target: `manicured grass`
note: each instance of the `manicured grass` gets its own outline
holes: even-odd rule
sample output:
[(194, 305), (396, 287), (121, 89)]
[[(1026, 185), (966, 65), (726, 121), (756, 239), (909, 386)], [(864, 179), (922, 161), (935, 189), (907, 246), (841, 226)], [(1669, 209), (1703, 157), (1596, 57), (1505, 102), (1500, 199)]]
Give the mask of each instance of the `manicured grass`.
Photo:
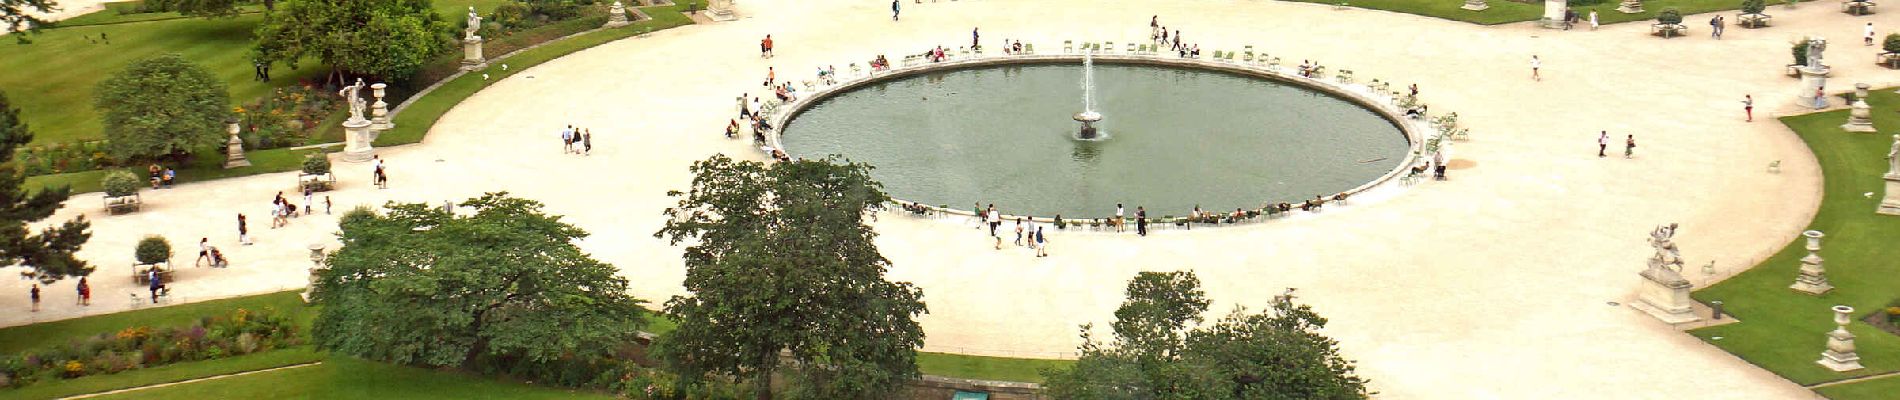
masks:
[[(72, 339), (119, 331), (127, 327), (142, 326), (159, 327), (188, 325), (205, 316), (226, 315), (239, 308), (256, 309), (271, 308), (297, 316), (299, 327), (307, 327), (310, 319), (314, 317), (314, 311), (303, 304), (298, 290), (268, 294), (182, 304), (4, 328), (0, 328), (0, 354), (12, 354), (24, 350), (60, 344)], [(131, 279), (129, 275), (120, 275), (121, 270), (101, 270), (90, 279)], [(129, 301), (120, 293), (95, 293), (94, 302)], [(72, 284), (62, 282), (67, 289)]]
[[(682, 13), (688, 3), (680, 0), (675, 6), (641, 8), (653, 19), (637, 22), (621, 28), (601, 30), (567, 39), (548, 43), (504, 59), (489, 60), (489, 64), (494, 67), (461, 76), (446, 83), (412, 103), (391, 121), (397, 126), (381, 134), (374, 145), (385, 146), (419, 142), (438, 119), (457, 104), (492, 83), (541, 63), (575, 52), (649, 31), (691, 24), (691, 20)], [(498, 68), (499, 64), (507, 64), (511, 67), (506, 72)], [(481, 77), (484, 73), (490, 75), (486, 81)]]
[[(1353, 7), (1391, 11), (1487, 25), (1540, 20), (1543, 12), (1543, 2), (1528, 3), (1505, 0), (1491, 0), (1487, 2), (1490, 8), (1483, 11), (1462, 10), (1463, 2), (1458, 0), (1291, 0), (1311, 3), (1334, 4), (1346, 3)], [(1587, 29), (1587, 14), (1593, 10), (1597, 11), (1600, 24), (1608, 24), (1635, 21), (1647, 21), (1652, 24), (1658, 13), (1669, 8), (1676, 8), (1685, 16), (1707, 12), (1740, 9), (1741, 0), (1652, 0), (1643, 2), (1645, 13), (1627, 14), (1616, 11), (1620, 0), (1605, 0), (1600, 4), (1585, 6), (1571, 6), (1584, 21), (1582, 28)], [(1694, 31), (1707, 35), (1706, 18), (1698, 21), (1685, 18), (1684, 24)], [(1779, 9), (1780, 1), (1769, 1), (1770, 7), (1764, 13), (1772, 15)], [(1731, 17), (1729, 27), (1739, 29), (1739, 19)]]
[(1900, 376), (1894, 376), (1847, 384), (1833, 386), (1817, 389), (1817, 392), (1831, 399), (1889, 399), (1900, 397)]
[(72, 379), (37, 383), (20, 389), (0, 389), (0, 398), (11, 399), (40, 399), (55, 398), (182, 381), (205, 377), (260, 370), (323, 360), (327, 356), (308, 345), (220, 359), (167, 365), (151, 368), (132, 370), (110, 375), (96, 375)]
[[(263, 20), (262, 14), (251, 13), (228, 19), (181, 18), (175, 13), (163, 13), (119, 15), (111, 10), (76, 17), (63, 25), (32, 36), (33, 45), (9, 45), (0, 57), (0, 84), (36, 133), (33, 145), (102, 138), (103, 126), (92, 106), (92, 93), (97, 84), (134, 62), (164, 53), (178, 53), (210, 70), (229, 85), (229, 95), (234, 103), (248, 102), (267, 94), (273, 88), (296, 84), (299, 79), (319, 76), (327, 71), (315, 60), (304, 60), (296, 70), (287, 70), (280, 64), (273, 67), (271, 82), (255, 82), (250, 55), (253, 28)], [(465, 18), (467, 6), (474, 5), (484, 13), (506, 0), (446, 0), (433, 3), (452, 22)], [(103, 33), (110, 39), (110, 45), (98, 40)]]
[(1040, 383), (1044, 381), (1041, 372), (1046, 369), (1065, 369), (1074, 363), (1070, 360), (1050, 360), (991, 357), (919, 352), (917, 356), (917, 363), (922, 374), (971, 379)]
[[(1804, 385), (1900, 370), (1900, 338), (1858, 320), (1881, 309), (1900, 294), (1900, 263), (1894, 262), (1896, 238), (1900, 238), (1900, 217), (1873, 214), (1884, 184), (1879, 176), (1887, 171), (1886, 154), (1892, 141), (1890, 134), (1845, 133), (1837, 127), (1846, 120), (1848, 110), (1842, 110), (1781, 118), (1805, 141), (1819, 161), (1825, 178), (1822, 205), (1808, 228), (1825, 232), (1821, 253), (1834, 290), (1819, 298), (1788, 289), (1796, 276), (1800, 258), (1806, 255), (1805, 240), (1790, 239), (1789, 245), (1751, 270), (1693, 294), (1696, 299), (1704, 302), (1720, 300), (1742, 323), (1698, 329), (1691, 333), (1750, 362)], [(1827, 340), (1825, 334), (1834, 327), (1829, 306), (1848, 305), (1857, 309), (1848, 330), (1858, 336), (1856, 343), (1866, 369), (1839, 374), (1815, 364)], [(1876, 111), (1900, 108), (1900, 96), (1885, 89), (1872, 92), (1870, 103)], [(1874, 112), (1873, 123), (1885, 133), (1900, 127), (1900, 113)]]
[[(201, 155), (193, 159), (188, 167), (177, 170), (176, 184), (195, 182), (250, 175), (299, 170), (304, 157), (319, 150), (293, 150), (286, 148), (246, 152), (246, 158), (251, 162), (252, 166), (229, 169), (223, 169), (224, 156), (216, 154)], [(69, 186), (74, 194), (101, 191), (101, 179), (109, 170), (94, 170), (79, 172), (35, 176), (26, 178), (25, 187), (34, 191), (62, 185)], [(143, 167), (125, 168), (142, 178), (148, 175)], [(295, 186), (292, 182), (286, 181), (286, 187)], [(67, 204), (67, 206), (90, 206), (81, 204)], [(328, 150), (338, 150), (334, 147)]]
[(569, 390), (519, 383), (455, 372), (436, 371), (378, 363), (341, 356), (331, 356), (320, 365), (232, 377), (196, 383), (141, 390), (100, 397), (100, 399), (160, 400), (171, 399), (192, 400), (211, 399), (513, 399), (611, 399), (615, 397), (593, 392)]

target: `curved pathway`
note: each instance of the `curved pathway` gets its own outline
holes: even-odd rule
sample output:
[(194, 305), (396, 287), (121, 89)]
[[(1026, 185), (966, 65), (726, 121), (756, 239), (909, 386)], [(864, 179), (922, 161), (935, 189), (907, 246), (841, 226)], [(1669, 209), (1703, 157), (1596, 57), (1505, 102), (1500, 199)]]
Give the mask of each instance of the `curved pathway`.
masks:
[[(1681, 222), (1680, 245), (1693, 266), (1715, 260), (1721, 275), (1691, 274), (1698, 285), (1753, 264), (1784, 244), (1808, 221), (1818, 203), (1820, 178), (1810, 152), (1771, 116), (1793, 112), (1794, 80), (1778, 75), (1797, 33), (1822, 34), (1834, 39), (1835, 88), (1859, 81), (1885, 85), (1900, 75), (1871, 66), (1876, 50), (1858, 46), (1860, 23), (1900, 27), (1900, 13), (1849, 18), (1822, 4), (1775, 12), (1777, 26), (1761, 30), (1731, 29), (1723, 41), (1710, 40), (1702, 28), (1673, 41), (1644, 36), (1645, 24), (1614, 25), (1598, 31), (1551, 31), (1520, 24), (1484, 27), (1415, 16), (1308, 4), (1236, 1), (1105, 4), (1083, 0), (994, 0), (906, 4), (903, 21), (892, 22), (884, 2), (817, 0), (796, 2), (744, 2), (739, 22), (684, 27), (613, 43), (549, 62), (495, 84), (447, 114), (423, 144), (381, 150), (390, 165), (393, 187), (381, 191), (367, 186), (368, 165), (339, 164), (345, 187), (331, 194), (340, 207), (393, 200), (440, 202), (503, 189), (538, 201), (594, 234), (582, 246), (625, 271), (638, 295), (657, 301), (681, 292), (680, 251), (655, 238), (668, 190), (687, 187), (689, 163), (717, 152), (757, 159), (757, 152), (720, 134), (738, 92), (759, 92), (766, 65), (777, 66), (781, 77), (805, 79), (815, 67), (968, 43), (970, 27), (981, 26), (987, 41), (1021, 38), (1053, 53), (1064, 39), (1124, 42), (1144, 38), (1153, 12), (1208, 51), (1252, 44), (1293, 64), (1306, 57), (1371, 78), (1418, 83), (1435, 112), (1457, 111), (1474, 140), (1456, 145), (1454, 157), (1472, 166), (1452, 171), (1452, 181), (1423, 184), (1388, 197), (1265, 224), (1150, 235), (1059, 234), (1051, 238), (1052, 257), (1036, 259), (1023, 249), (989, 250), (986, 236), (960, 223), (886, 215), (876, 225), (895, 280), (915, 281), (927, 294), (926, 350), (1027, 357), (1070, 357), (1079, 323), (1109, 323), (1126, 280), (1138, 271), (1192, 269), (1201, 274), (1218, 315), (1237, 305), (1259, 306), (1289, 286), (1333, 321), (1327, 330), (1386, 398), (1808, 398), (1814, 394), (1628, 308), (1607, 303), (1632, 301), (1648, 250), (1644, 235), (1657, 224)], [(301, 286), (309, 242), (333, 243), (334, 218), (309, 216), (282, 230), (269, 230), (264, 211), (273, 192), (290, 188), (291, 174), (272, 174), (147, 192), (148, 211), (125, 216), (100, 216), (97, 195), (78, 196), (56, 219), (83, 212), (95, 219), (95, 238), (82, 255), (103, 266), (92, 311), (69, 305), (70, 282), (50, 288), (48, 311), (0, 315), (0, 326), (125, 308), (122, 292), (138, 291), (122, 275), (138, 235), (166, 234), (185, 256), (197, 236), (210, 236), (239, 263), (227, 270), (186, 269), (177, 284), (182, 293), (203, 298)], [(1638, 135), (1638, 158), (1594, 158), (1596, 131)], [(595, 155), (562, 155), (556, 132), (567, 123), (594, 129)], [(238, 210), (252, 214), (259, 245), (236, 247), (231, 218)], [(1739, 100), (1752, 92), (1758, 100), (1758, 122), (1742, 123)], [(776, 59), (757, 58), (756, 41), (769, 32), (778, 42)], [(1527, 71), (1530, 54), (1543, 56), (1545, 80), (1532, 83)], [(0, 309), (25, 309), (23, 296), (0, 296)], [(23, 294), (24, 282), (6, 280), (0, 291)], [(1783, 160), (1780, 175), (1763, 170), (1772, 160)]]

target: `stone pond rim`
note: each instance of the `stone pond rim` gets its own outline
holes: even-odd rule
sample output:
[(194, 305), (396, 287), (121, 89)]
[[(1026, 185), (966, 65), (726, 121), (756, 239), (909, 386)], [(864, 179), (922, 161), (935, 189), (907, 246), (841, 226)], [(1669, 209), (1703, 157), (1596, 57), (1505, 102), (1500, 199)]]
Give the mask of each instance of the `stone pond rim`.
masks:
[[(869, 77), (852, 79), (809, 93), (772, 118), (781, 129), (767, 138), (770, 146), (804, 158), (836, 154), (879, 167), (874, 172), (895, 198), (927, 205), (946, 205), (959, 214), (972, 202), (996, 203), (1000, 209), (1043, 219), (1059, 214), (1067, 218), (1096, 218), (1111, 214), (1115, 203), (1147, 206), (1150, 216), (1183, 215), (1197, 205), (1207, 211), (1256, 210), (1266, 203), (1295, 202), (1317, 195), (1356, 194), (1393, 181), (1412, 166), (1422, 150), (1424, 123), (1405, 119), (1389, 99), (1367, 88), (1268, 72), (1263, 67), (1170, 57), (1095, 54), (1096, 63), (1160, 86), (1141, 91), (1137, 82), (1098, 78), (1097, 113), (1122, 115), (1117, 124), (1102, 127), (1118, 139), (1101, 142), (1074, 141), (1075, 121), (1081, 121), (1079, 96), (1056, 95), (1032, 98), (991, 98), (987, 86), (963, 87), (953, 80), (1001, 74), (1009, 89), (1040, 82), (1009, 79), (1035, 79), (1041, 67), (1067, 68), (1079, 75), (1082, 55), (991, 56), (898, 68)], [(1124, 129), (1152, 122), (1142, 106), (1129, 116), (1131, 104), (1157, 101), (1165, 91), (1196, 107), (1284, 107), (1236, 112), (1193, 121), (1184, 129)], [(995, 129), (953, 129), (971, 121), (1012, 118), (1038, 106), (1060, 107), (1065, 111), (1049, 118), (1038, 112), (1028, 124), (1008, 124)], [(826, 104), (856, 102), (853, 93), (915, 90), (921, 97), (872, 103), (866, 107), (830, 107)], [(1165, 161), (1197, 165), (1210, 174), (1125, 181), (1119, 177), (1176, 169)], [(1295, 133), (1277, 131), (1209, 133), (1261, 129), (1242, 120), (1277, 112), (1295, 112), (1321, 106), (1328, 115), (1283, 115), (1263, 121)], [(843, 125), (834, 124), (836, 109), (895, 112), (900, 107), (921, 107), (890, 118), (845, 118)], [(945, 115), (940, 103), (956, 104), (958, 94), (966, 97), (965, 103), (1005, 108), (1004, 113), (979, 110), (977, 115)], [(1240, 101), (1218, 101), (1221, 95), (1259, 96), (1242, 90), (1296, 92), (1302, 97)], [(973, 160), (941, 160), (943, 164), (905, 172), (909, 161), (971, 151)], [(1238, 85), (1175, 87), (1170, 80), (1240, 80)], [(1075, 79), (1052, 79), (1047, 91), (1081, 93)], [(1167, 137), (1167, 143), (1150, 143), (1148, 148), (1123, 148), (1126, 137), (1154, 141)], [(897, 121), (920, 118), (925, 122), (952, 121), (946, 130)], [(1042, 136), (1055, 134), (1071, 144), (1055, 150)], [(1291, 145), (1324, 146), (1318, 151), (1302, 151), (1274, 140), (1305, 141)], [(1062, 132), (1041, 132), (1034, 124), (1064, 123)], [(1106, 178), (1091, 175), (1120, 173), (1107, 184), (1075, 181)], [(1007, 145), (999, 149), (966, 149), (965, 143)], [(851, 137), (818, 138), (818, 131), (843, 131)], [(1017, 172), (1055, 174), (1024, 181)], [(1290, 151), (1294, 154), (1251, 156), (1273, 151)], [(1320, 179), (1320, 183), (1292, 182), (1287, 179)], [(1332, 129), (1342, 119), (1353, 129)], [(1175, 135), (1183, 131), (1197, 132), (1195, 137)], [(1047, 164), (1067, 157), (1071, 163)], [(1361, 140), (1367, 143), (1337, 143), (1343, 140)], [(1214, 150), (1201, 155), (1195, 147)], [(1011, 129), (1011, 136), (993, 137)]]

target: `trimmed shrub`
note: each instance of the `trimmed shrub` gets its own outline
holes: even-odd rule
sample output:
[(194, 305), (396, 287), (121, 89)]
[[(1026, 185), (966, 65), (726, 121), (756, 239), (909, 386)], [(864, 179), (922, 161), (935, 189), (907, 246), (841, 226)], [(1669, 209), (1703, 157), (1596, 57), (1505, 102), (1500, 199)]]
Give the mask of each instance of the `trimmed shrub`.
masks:
[(139, 241), (135, 249), (135, 256), (137, 261), (141, 264), (154, 264), (165, 262), (171, 258), (171, 248), (167, 240), (159, 236), (148, 236)]
[(1743, 0), (1741, 4), (1741, 9), (1744, 14), (1761, 14), (1765, 9), (1766, 5), (1764, 0)]
[(1659, 23), (1671, 25), (1678, 25), (1682, 23), (1683, 18), (1680, 12), (1674, 8), (1664, 9), (1658, 16), (1657, 20)]
[(1892, 53), (1900, 53), (1900, 33), (1892, 33), (1885, 37), (1882, 43), (1882, 49), (1887, 52)]
[(141, 179), (129, 171), (119, 170), (108, 173), (102, 178), (101, 185), (107, 196), (114, 197), (130, 196), (136, 193), (141, 184)]
[(327, 174), (331, 172), (331, 164), (326, 154), (321, 152), (316, 152), (306, 156), (302, 164), (302, 172), (305, 174), (316, 175)]
[(1805, 41), (1798, 41), (1792, 45), (1793, 65), (1807, 65), (1807, 45)]

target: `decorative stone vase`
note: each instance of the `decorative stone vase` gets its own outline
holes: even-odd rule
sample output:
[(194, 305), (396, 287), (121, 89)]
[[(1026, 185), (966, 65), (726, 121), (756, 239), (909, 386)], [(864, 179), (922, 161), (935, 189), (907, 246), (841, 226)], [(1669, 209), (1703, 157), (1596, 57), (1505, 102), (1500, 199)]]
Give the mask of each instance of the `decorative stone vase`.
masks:
[(1828, 333), (1828, 340), (1826, 349), (1817, 363), (1836, 372), (1842, 372), (1856, 370), (1864, 368), (1859, 361), (1854, 342), (1855, 336), (1850, 332), (1846, 330), (1846, 326), (1852, 321), (1850, 316), (1854, 309), (1844, 305), (1838, 305), (1831, 308), (1835, 315), (1834, 321), (1837, 325), (1836, 329)]
[(602, 26), (605, 28), (612, 28), (624, 26), (630, 24), (627, 15), (625, 7), (620, 1), (617, 0), (611, 4), (608, 12), (609, 20)]
[(1789, 288), (1797, 291), (1813, 295), (1820, 295), (1832, 290), (1832, 287), (1825, 275), (1825, 270), (1822, 257), (1818, 256), (1818, 251), (1821, 247), (1820, 243), (1824, 233), (1817, 230), (1809, 230), (1802, 233), (1807, 239), (1806, 248), (1810, 253), (1801, 259), (1801, 265), (1797, 279)]
[(371, 120), (372, 124), (371, 129), (378, 131), (384, 131), (394, 127), (388, 116), (387, 104), (384, 100), (387, 86), (385, 83), (377, 83), (371, 85), (372, 93), (375, 100), (371, 105)]
[(227, 122), (227, 130), (230, 136), (227, 142), (227, 160), (223, 166), (226, 169), (250, 166), (251, 165), (244, 154), (243, 143), (238, 134), (241, 129), (239, 121), (233, 119)]
[(1855, 100), (1851, 105), (1850, 117), (1847, 122), (1840, 127), (1845, 131), (1850, 132), (1871, 133), (1876, 131), (1871, 122), (1871, 109), (1865, 100), (1867, 96), (1870, 85), (1863, 83), (1856, 83), (1856, 96)]
[(1473, 11), (1482, 11), (1489, 8), (1488, 3), (1484, 0), (1466, 0), (1461, 8), (1461, 9)]
[(1616, 9), (1618, 11), (1627, 14), (1632, 14), (1644, 12), (1643, 6), (1641, 0), (1623, 0)]

